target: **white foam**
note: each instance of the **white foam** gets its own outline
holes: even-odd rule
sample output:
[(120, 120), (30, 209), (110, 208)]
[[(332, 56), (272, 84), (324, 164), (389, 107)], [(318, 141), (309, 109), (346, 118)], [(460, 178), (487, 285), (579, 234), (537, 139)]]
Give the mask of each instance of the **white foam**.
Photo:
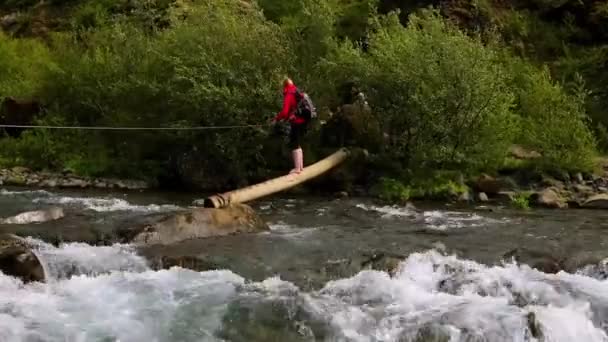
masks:
[(46, 276), (52, 279), (60, 279), (75, 275), (96, 275), (118, 271), (142, 272), (148, 270), (147, 262), (144, 258), (136, 254), (134, 247), (123, 244), (116, 244), (109, 246), (91, 246), (85, 243), (65, 243), (57, 247), (35, 239), (27, 238), (28, 242), (32, 245), (36, 247), (34, 251), (43, 264)]
[(150, 212), (171, 211), (180, 209), (180, 207), (173, 205), (159, 205), (155, 204), (147, 205), (134, 205), (123, 199), (111, 198), (97, 198), (75, 197), (50, 197), (48, 198), (37, 198), (32, 201), (35, 203), (58, 204), (64, 204), (79, 205), (89, 210), (100, 212), (127, 211)]
[(387, 218), (404, 217), (422, 221), (428, 229), (439, 230), (444, 230), (467, 227), (477, 227), (489, 223), (497, 224), (507, 222), (507, 220), (495, 220), (481, 216), (475, 213), (451, 211), (443, 211), (437, 210), (417, 212), (415, 208), (408, 206), (404, 207), (398, 206), (370, 206), (363, 204), (359, 204), (355, 206), (366, 211), (371, 211), (381, 213), (383, 218)]
[(383, 217), (416, 217), (418, 214), (414, 208), (408, 206), (404, 207), (396, 206), (371, 206), (363, 204), (357, 204), (356, 207), (367, 211), (374, 211), (383, 214)]
[(305, 228), (292, 225), (285, 223), (281, 221), (276, 223), (269, 223), (269, 228), (271, 233), (280, 235), (286, 237), (303, 237), (309, 235), (309, 234), (318, 230), (318, 228)]
[[(274, 276), (258, 283), (249, 283), (231, 271), (194, 272), (177, 268), (161, 271), (152, 271), (139, 266), (103, 273), (95, 272), (43, 284), (38, 283), (25, 285), (14, 279), (0, 274), (0, 341), (94, 341), (101, 340), (124, 341), (215, 341), (220, 339), (214, 336), (223, 326), (223, 319), (230, 313), (227, 323), (231, 325), (231, 334), (239, 334), (235, 329), (260, 325), (260, 331), (293, 326), (304, 336), (323, 336), (324, 341), (416, 341), (423, 334), (438, 334), (450, 341), (530, 342), (537, 341), (568, 342), (572, 341), (607, 342), (608, 337), (603, 329), (608, 322), (608, 283), (579, 274), (545, 274), (529, 267), (511, 263), (492, 267), (431, 251), (411, 255), (401, 263), (394, 276), (378, 271), (363, 271), (352, 277), (329, 282), (319, 291), (303, 292), (293, 284)], [(132, 260), (135, 256), (126, 246), (98, 247), (69, 244), (56, 249), (54, 253), (79, 262), (96, 264), (105, 260), (121, 269), (121, 263), (110, 258)], [(534, 324), (544, 336), (540, 339), (532, 337), (530, 314), (534, 314)], [(92, 268), (108, 271), (111, 267), (98, 265)]]
[(44, 190), (36, 190), (16, 191), (11, 191), (4, 189), (0, 189), (0, 195), (7, 196), (29, 196), (33, 195), (44, 196), (50, 196), (53, 194), (49, 192)]
[(599, 311), (592, 312), (590, 304), (608, 295), (608, 286), (588, 277), (585, 281), (595, 284), (593, 297), (585, 299), (564, 290), (565, 283), (574, 288), (580, 287), (585, 282), (573, 281), (568, 274), (548, 275), (535, 271), (526, 266), (510, 264), (503, 267), (488, 267), (472, 262), (428, 252), (412, 255), (401, 264), (396, 276), (392, 279), (385, 273), (373, 271), (362, 272), (355, 277), (328, 283), (317, 298), (311, 296), (315, 308), (330, 320), (338, 336), (351, 340), (369, 341), (372, 335), (380, 340), (391, 341), (408, 340), (430, 324), (437, 325), (453, 340), (458, 341), (465, 337), (488, 341), (531, 341), (527, 318), (528, 313), (534, 312), (547, 341), (608, 341), (606, 334), (594, 323)]
[(35, 284), (22, 286), (0, 274), (0, 341), (131, 341), (135, 342), (154, 341), (197, 341), (209, 336), (221, 325), (221, 319), (226, 309), (226, 305), (235, 294), (237, 287), (243, 283), (243, 279), (227, 271), (199, 273), (176, 268), (157, 272), (130, 273), (120, 272), (95, 277), (81, 276), (46, 285)]

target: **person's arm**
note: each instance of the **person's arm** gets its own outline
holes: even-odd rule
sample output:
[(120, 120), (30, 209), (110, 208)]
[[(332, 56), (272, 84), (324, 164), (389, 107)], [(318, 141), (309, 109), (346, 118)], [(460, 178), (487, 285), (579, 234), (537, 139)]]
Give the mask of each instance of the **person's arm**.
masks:
[(286, 120), (289, 119), (290, 114), (295, 106), (295, 99), (294, 94), (289, 93), (284, 96), (283, 106), (282, 109), (277, 115), (274, 119), (274, 121)]

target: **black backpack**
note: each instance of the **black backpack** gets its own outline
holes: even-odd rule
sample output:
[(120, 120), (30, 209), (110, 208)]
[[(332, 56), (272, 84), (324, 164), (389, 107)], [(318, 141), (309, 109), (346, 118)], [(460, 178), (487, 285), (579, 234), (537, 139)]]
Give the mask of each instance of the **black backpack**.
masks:
[(308, 122), (317, 117), (316, 109), (312, 101), (307, 93), (303, 92), (296, 88), (295, 92), (296, 104), (297, 102), (295, 115), (303, 119)]

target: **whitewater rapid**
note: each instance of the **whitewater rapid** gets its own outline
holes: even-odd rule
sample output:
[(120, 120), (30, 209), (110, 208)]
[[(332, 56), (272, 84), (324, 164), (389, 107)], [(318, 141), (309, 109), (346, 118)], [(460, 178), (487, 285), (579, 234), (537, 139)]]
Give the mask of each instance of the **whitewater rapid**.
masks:
[(324, 341), (435, 341), (506, 341), (608, 341), (606, 331), (608, 320), (608, 284), (590, 269), (577, 274), (544, 274), (526, 266), (509, 263), (490, 267), (433, 251), (412, 254), (402, 262), (394, 277), (380, 271), (363, 271), (352, 277), (329, 282), (318, 291), (304, 292), (293, 284), (274, 276), (261, 282), (251, 282), (229, 271), (196, 272), (175, 267), (168, 270), (154, 271), (127, 245), (96, 247), (76, 242), (55, 247), (39, 241), (32, 241), (38, 244), (37, 252), (53, 278), (47, 283), (22, 284), (19, 280), (0, 274), (0, 341), (12, 342), (23, 341), (253, 341), (273, 340)]

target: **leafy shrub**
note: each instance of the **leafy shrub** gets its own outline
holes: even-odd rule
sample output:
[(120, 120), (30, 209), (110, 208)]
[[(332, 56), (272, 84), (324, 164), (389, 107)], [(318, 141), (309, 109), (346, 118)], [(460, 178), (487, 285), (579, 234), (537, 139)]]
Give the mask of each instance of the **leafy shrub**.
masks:
[(379, 21), (375, 33), (369, 38), (368, 53), (344, 44), (332, 58), (328, 58), (322, 65), (325, 75), (343, 82), (355, 77), (369, 96), (369, 101), (393, 141), (385, 150), (400, 160), (405, 168), (469, 167), (480, 168), (495, 163), (502, 158), (516, 130), (515, 116), (509, 111), (513, 97), (507, 86), (507, 72), (496, 63), (498, 56), (492, 49), (485, 48), (479, 40), (468, 37), (439, 17), (434, 11), (420, 16), (410, 16), (408, 28), (401, 27), (396, 16), (391, 15)]
[(565, 171), (587, 171), (592, 169), (596, 148), (596, 141), (588, 125), (588, 118), (584, 111), (585, 102), (584, 89), (580, 88), (572, 95), (568, 94), (561, 86), (552, 80), (547, 69), (538, 69), (521, 61), (511, 59), (511, 64), (513, 79), (513, 89), (517, 96), (515, 111), (521, 118), (521, 130), (517, 138), (518, 142), (540, 152), (544, 156), (541, 160), (543, 168), (558, 168)]
[(520, 192), (511, 197), (511, 204), (516, 208), (526, 210), (530, 208), (530, 200), (532, 193), (530, 192)]
[[(280, 80), (285, 74), (281, 61), (287, 60), (286, 41), (277, 26), (267, 21), (255, 9), (243, 10), (236, 0), (209, 1), (201, 0), (192, 7), (185, 20), (175, 22), (171, 29), (151, 34), (131, 22), (119, 22), (75, 37), (59, 38), (54, 42), (59, 66), (52, 75), (43, 93), (51, 109), (51, 117), (60, 118), (69, 124), (113, 126), (217, 126), (265, 123), (277, 109), (280, 98)], [(143, 168), (159, 172), (174, 155), (196, 147), (200, 158), (217, 161), (208, 174), (220, 173), (239, 174), (260, 162), (259, 130), (240, 130), (185, 132), (88, 132), (79, 136), (89, 146), (106, 145), (108, 165), (99, 168), (99, 172), (111, 172), (120, 175), (129, 175)], [(73, 161), (88, 157), (92, 152), (85, 149), (78, 158), (65, 158)], [(84, 37), (85, 45), (79, 43)]]
[(411, 195), (411, 189), (399, 181), (391, 178), (386, 178), (382, 177), (372, 188), (371, 191), (375, 196), (385, 201), (392, 202), (404, 202), (410, 199)]
[(13, 39), (7, 36), (0, 31), (0, 71), (0, 99), (6, 96), (23, 97), (30, 97), (35, 95), (39, 92), (39, 88), (43, 83), (48, 71), (54, 68), (51, 52), (40, 42), (34, 39)]

